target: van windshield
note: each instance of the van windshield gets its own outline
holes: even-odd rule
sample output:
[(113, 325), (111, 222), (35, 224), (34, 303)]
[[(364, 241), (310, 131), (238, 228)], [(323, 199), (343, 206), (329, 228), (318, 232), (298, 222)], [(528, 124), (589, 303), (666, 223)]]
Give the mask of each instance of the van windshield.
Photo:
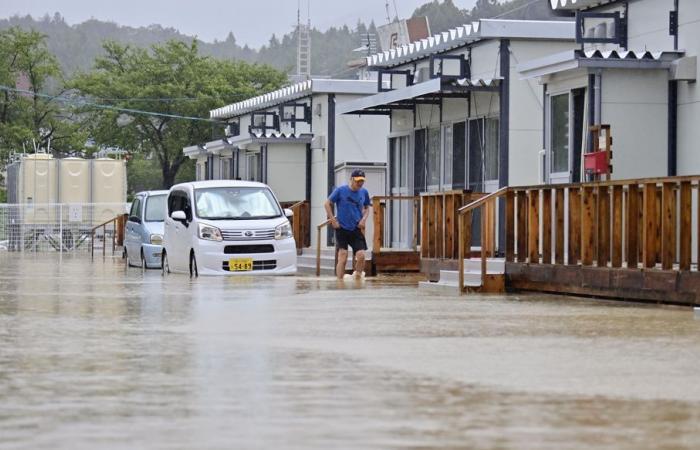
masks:
[(165, 214), (166, 208), (166, 195), (159, 195), (149, 196), (146, 201), (145, 218), (145, 222), (160, 222), (164, 221)]
[(262, 187), (219, 187), (215, 188), (209, 188), (195, 189), (196, 214), (200, 218), (214, 220), (244, 219), (248, 220), (272, 218), (282, 216), (281, 211), (276, 200), (268, 188)]

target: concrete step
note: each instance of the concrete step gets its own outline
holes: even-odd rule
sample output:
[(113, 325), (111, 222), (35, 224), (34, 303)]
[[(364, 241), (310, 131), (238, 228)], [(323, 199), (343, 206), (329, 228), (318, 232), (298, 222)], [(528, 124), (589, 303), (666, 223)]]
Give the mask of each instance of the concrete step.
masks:
[[(505, 274), (505, 258), (487, 258), (486, 262), (487, 264), (487, 273), (492, 274)], [(470, 258), (465, 260), (464, 266), (465, 272), (470, 271), (474, 271), (481, 272), (481, 258)]]
[[(306, 248), (302, 250), (302, 254), (297, 256), (297, 268), (300, 273), (316, 274), (316, 248)], [(332, 248), (321, 248), (320, 269), (322, 275), (333, 275), (335, 272), (335, 250)], [(352, 258), (349, 257), (346, 263), (346, 270), (352, 270)], [(366, 258), (371, 261), (371, 251), (366, 251)], [(353, 255), (350, 251), (350, 256)]]

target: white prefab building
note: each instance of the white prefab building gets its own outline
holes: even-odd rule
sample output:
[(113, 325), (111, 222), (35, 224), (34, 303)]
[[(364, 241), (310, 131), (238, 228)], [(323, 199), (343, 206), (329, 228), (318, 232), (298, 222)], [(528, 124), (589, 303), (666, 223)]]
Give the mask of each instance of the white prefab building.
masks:
[[(537, 184), (541, 178), (541, 150), (543, 146), (543, 87), (534, 80), (522, 80), (515, 69), (519, 63), (574, 48), (574, 24), (571, 20), (553, 21), (481, 20), (393, 50), (367, 57), (368, 69), (379, 72), (375, 94), (340, 105), (337, 110), (345, 115), (384, 114), (390, 118), (391, 130), (386, 137), (390, 172), (389, 192), (394, 195), (469, 189), (475, 192), (491, 192), (508, 185)], [(392, 235), (400, 232), (401, 220), (392, 220)], [(402, 239), (410, 242), (410, 235)]]
[[(334, 187), (348, 182), (350, 172), (355, 168), (363, 168), (367, 174), (366, 186), (371, 195), (383, 195), (386, 182), (386, 136), (389, 130), (389, 122), (386, 117), (378, 116), (359, 118), (336, 115), (336, 109), (345, 102), (376, 92), (376, 81), (320, 79), (311, 79), (276, 91), (210, 111), (210, 117), (227, 122), (227, 136), (223, 139), (185, 148), (184, 153), (197, 161), (197, 180), (216, 179), (238, 179), (264, 182), (272, 188), (280, 201), (287, 204), (306, 200), (311, 206), (311, 228), (327, 219), (322, 205)], [(367, 238), (371, 243), (372, 231), (368, 223)], [(323, 246), (330, 242), (324, 239)]]
[(546, 181), (553, 183), (584, 181), (592, 176), (584, 168), (582, 155), (592, 150), (594, 146), (589, 126), (608, 124), (613, 138), (612, 179), (622, 179), (695, 174), (700, 173), (700, 154), (695, 147), (700, 137), (697, 117), (700, 113), (700, 93), (696, 87), (697, 55), (700, 44), (700, 2), (693, 0), (629, 0), (625, 1), (551, 0), (552, 8), (575, 17), (578, 49), (551, 53), (545, 57), (523, 62), (519, 67), (520, 76), (529, 80), (537, 80), (545, 90), (545, 112)]

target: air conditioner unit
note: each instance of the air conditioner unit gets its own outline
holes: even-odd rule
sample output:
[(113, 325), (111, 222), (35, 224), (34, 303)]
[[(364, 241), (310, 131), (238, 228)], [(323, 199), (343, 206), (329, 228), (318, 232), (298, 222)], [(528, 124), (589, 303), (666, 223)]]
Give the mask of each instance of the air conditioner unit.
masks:
[(311, 145), (311, 149), (325, 149), (326, 147), (326, 140), (324, 135), (317, 135), (312, 138), (310, 145)]
[(682, 81), (695, 82), (697, 77), (697, 59), (696, 55), (691, 57), (684, 57), (672, 62), (670, 70), (671, 76), (671, 80)]

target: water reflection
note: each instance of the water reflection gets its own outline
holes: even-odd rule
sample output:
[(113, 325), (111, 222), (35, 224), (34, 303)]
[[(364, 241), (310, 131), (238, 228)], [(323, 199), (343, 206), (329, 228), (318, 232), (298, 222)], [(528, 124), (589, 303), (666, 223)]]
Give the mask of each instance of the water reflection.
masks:
[(418, 291), (410, 278), (390, 277), (338, 283), (333, 277), (215, 278), (162, 277), (158, 271), (125, 270), (120, 260), (90, 262), (83, 258), (0, 255), (0, 448), (45, 448), (351, 448), (441, 447), (539, 449), (601, 448), (605, 449), (696, 448), (700, 445), (700, 384), (695, 380), (700, 364), (700, 323), (689, 310), (539, 296), (456, 297)]

